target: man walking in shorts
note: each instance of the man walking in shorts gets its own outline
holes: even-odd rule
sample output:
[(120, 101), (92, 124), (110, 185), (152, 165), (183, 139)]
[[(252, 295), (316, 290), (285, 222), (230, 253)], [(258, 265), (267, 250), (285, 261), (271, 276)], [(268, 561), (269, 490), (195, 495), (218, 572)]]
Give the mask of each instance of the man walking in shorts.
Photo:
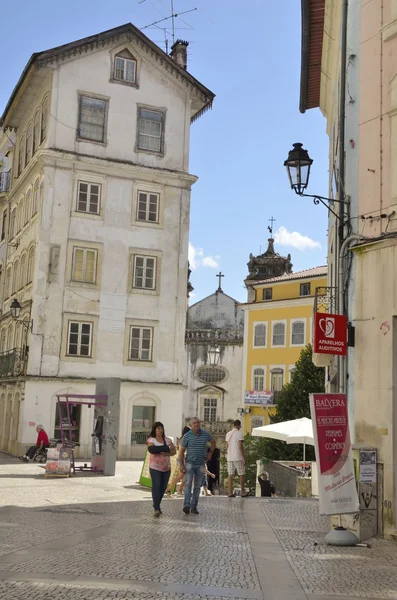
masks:
[(244, 439), (244, 434), (241, 430), (241, 420), (235, 420), (233, 424), (233, 429), (227, 433), (226, 438), (227, 458), (228, 480), (228, 497), (235, 497), (233, 490), (233, 478), (236, 472), (240, 478), (241, 496), (245, 497), (248, 495), (245, 490), (245, 470)]

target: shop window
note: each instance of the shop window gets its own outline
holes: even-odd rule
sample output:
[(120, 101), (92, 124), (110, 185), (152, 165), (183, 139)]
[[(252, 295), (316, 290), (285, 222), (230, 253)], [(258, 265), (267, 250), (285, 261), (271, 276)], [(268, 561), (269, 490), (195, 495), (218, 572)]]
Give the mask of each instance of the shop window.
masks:
[[(79, 443), (80, 437), (81, 409), (81, 405), (75, 405), (69, 404), (69, 412), (71, 425), (72, 439), (73, 443)], [(62, 424), (64, 431), (65, 438), (69, 438), (69, 432), (67, 411), (67, 407), (66, 403), (62, 402), (61, 405)], [(55, 420), (54, 437), (57, 439), (61, 439), (61, 434), (60, 419), (58, 403), (57, 402), (55, 416)]]
[(153, 424), (155, 421), (155, 406), (143, 406), (135, 405), (133, 408), (132, 420), (131, 437), (131, 444), (134, 445), (138, 444), (140, 445), (145, 444), (150, 434)]

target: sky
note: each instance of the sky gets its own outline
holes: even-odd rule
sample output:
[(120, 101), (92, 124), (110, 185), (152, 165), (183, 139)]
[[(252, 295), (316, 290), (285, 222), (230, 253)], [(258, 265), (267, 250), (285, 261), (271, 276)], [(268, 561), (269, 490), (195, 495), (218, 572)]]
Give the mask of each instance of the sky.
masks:
[[(181, 16), (175, 19), (175, 37), (189, 41), (188, 71), (217, 95), (212, 109), (191, 125), (190, 172), (200, 177), (192, 189), (189, 255), (194, 291), (191, 296), (191, 304), (214, 292), (218, 286), (217, 273), (222, 270), (222, 290), (240, 302), (246, 300), (245, 280), (250, 252), (256, 255), (267, 250), (269, 218), (274, 217), (275, 250), (283, 255), (291, 253), (294, 272), (326, 263), (327, 210), (322, 206), (314, 206), (310, 198), (299, 198), (290, 188), (283, 164), (294, 142), (302, 142), (313, 160), (308, 192), (327, 196), (328, 166), (328, 143), (325, 131), (326, 121), (317, 108), (302, 115), (299, 111), (300, 53), (301, 43), (300, 0), (174, 0), (174, 11)], [(171, 0), (118, 0), (115, 4), (100, 0), (69, 0), (65, 2), (20, 0), (17, 4), (5, 3), (2, 7), (0, 50), (3, 57), (0, 96), (1, 113), (22, 71), (33, 52), (41, 51), (130, 22), (140, 29), (171, 14)], [(144, 29), (144, 33), (165, 50), (165, 35), (171, 40), (171, 19)], [(16, 26), (19, 40), (15, 44)]]

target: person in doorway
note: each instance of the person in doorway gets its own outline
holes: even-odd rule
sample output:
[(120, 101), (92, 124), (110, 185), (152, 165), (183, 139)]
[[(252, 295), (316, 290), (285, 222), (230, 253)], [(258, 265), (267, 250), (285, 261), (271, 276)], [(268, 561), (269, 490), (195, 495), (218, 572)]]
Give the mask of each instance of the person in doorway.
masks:
[(241, 420), (235, 420), (233, 424), (233, 429), (227, 433), (226, 438), (227, 459), (228, 479), (228, 498), (236, 497), (233, 491), (233, 478), (236, 472), (240, 479), (241, 495), (243, 497), (249, 496), (245, 490), (245, 465), (244, 442), (244, 434), (241, 430)]
[(212, 496), (212, 494), (209, 490), (208, 477), (215, 479), (215, 474), (211, 473), (208, 469), (207, 464), (205, 464), (204, 467), (204, 471), (202, 483), (203, 493), (203, 495), (208, 496)]
[(166, 437), (163, 424), (160, 422), (154, 422), (150, 435), (147, 441), (148, 450), (150, 454), (149, 467), (152, 483), (152, 497), (153, 501), (154, 517), (158, 518), (162, 514), (161, 507), (161, 503), (170, 477), (171, 469), (171, 465), (170, 456), (176, 455), (176, 450), (171, 439)]
[(36, 452), (41, 451), (49, 447), (49, 441), (48, 436), (41, 424), (36, 426), (37, 438), (36, 445), (32, 446), (26, 451), (25, 455), (17, 457), (24, 462), (29, 462), (29, 460), (33, 460), (34, 456), (35, 456)]
[(261, 497), (270, 497), (275, 495), (275, 487), (273, 483), (269, 480), (268, 474), (267, 472), (263, 472), (258, 478), (258, 482), (260, 486), (261, 490)]
[(215, 492), (215, 486), (219, 486), (220, 466), (220, 452), (219, 448), (215, 448), (214, 452), (213, 452), (211, 460), (207, 460), (207, 467), (215, 476), (214, 478), (210, 477), (208, 481), (208, 489), (212, 496)]
[[(196, 416), (190, 421), (191, 429), (183, 438), (180, 445), (179, 456), (181, 472), (186, 473), (185, 480), (185, 488), (183, 512), (187, 515), (191, 513), (196, 515), (199, 514), (197, 508), (205, 467), (206, 460), (210, 460), (216, 444), (214, 439), (210, 433), (200, 428), (200, 421)], [(210, 450), (207, 457), (207, 449), (209, 443), (210, 445)], [(193, 494), (192, 492), (193, 480), (194, 481)]]

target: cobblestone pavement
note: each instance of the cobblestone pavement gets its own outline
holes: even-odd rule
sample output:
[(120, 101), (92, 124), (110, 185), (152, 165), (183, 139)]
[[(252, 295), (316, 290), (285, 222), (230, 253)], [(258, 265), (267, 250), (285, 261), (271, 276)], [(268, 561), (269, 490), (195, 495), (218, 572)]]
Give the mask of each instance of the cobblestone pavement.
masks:
[(397, 598), (397, 545), (376, 539), (370, 548), (343, 549), (324, 546), (323, 538), (328, 529), (328, 521), (318, 516), (318, 502), (290, 499), (229, 499), (225, 497), (200, 498), (198, 516), (182, 514), (182, 499), (164, 500), (162, 518), (153, 519), (149, 492), (137, 485), (141, 462), (118, 462), (116, 477), (80, 476), (69, 479), (44, 479), (42, 469), (37, 465), (26, 465), (0, 454), (0, 600), (100, 600), (104, 599), (139, 600), (224, 600), (232, 598), (243, 600), (303, 600), (359, 598)]
[(264, 515), (280, 543), (295, 573), (307, 594), (328, 595), (370, 598), (397, 598), (397, 543), (382, 539), (369, 540), (370, 548), (344, 548), (327, 546), (324, 542), (324, 537), (329, 530), (328, 519), (319, 515), (318, 504), (315, 500), (273, 499), (260, 502)]

